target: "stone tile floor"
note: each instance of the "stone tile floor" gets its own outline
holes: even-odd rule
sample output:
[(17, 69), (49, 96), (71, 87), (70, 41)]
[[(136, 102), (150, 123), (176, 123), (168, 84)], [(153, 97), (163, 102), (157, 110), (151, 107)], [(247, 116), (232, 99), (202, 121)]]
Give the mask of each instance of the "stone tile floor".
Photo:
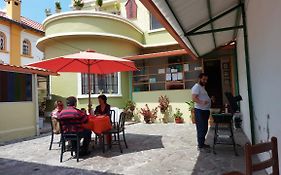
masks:
[[(155, 175), (159, 174), (164, 175), (168, 174), (173, 175), (215, 175), (234, 170), (244, 171), (243, 147), (238, 146), (239, 156), (235, 156), (231, 146), (217, 146), (217, 154), (198, 152), (196, 146), (196, 133), (195, 126), (191, 124), (169, 124), (136, 124), (127, 126), (127, 140), (129, 148), (124, 150), (123, 155), (119, 151), (118, 146), (114, 146), (104, 154), (100, 148), (96, 147), (92, 152), (90, 156), (77, 163), (75, 159), (70, 159), (70, 153), (65, 153), (63, 163), (59, 163), (59, 149), (58, 145), (54, 145), (51, 151), (48, 150), (50, 137), (48, 134), (32, 139), (15, 143), (8, 144), (0, 147), (0, 175), (43, 175), (48, 174), (55, 175), (59, 174), (78, 175), (102, 174), (109, 175)], [(242, 131), (236, 130), (235, 133), (237, 144), (242, 145), (247, 141)], [(211, 128), (208, 133), (207, 142), (212, 145), (213, 131)]]

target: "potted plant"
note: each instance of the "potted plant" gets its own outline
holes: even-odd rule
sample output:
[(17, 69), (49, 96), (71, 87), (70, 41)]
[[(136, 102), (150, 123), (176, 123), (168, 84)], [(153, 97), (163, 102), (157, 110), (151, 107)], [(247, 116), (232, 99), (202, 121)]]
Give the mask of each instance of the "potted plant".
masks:
[(132, 120), (133, 116), (134, 118), (134, 113), (136, 105), (135, 102), (134, 102), (130, 100), (128, 100), (125, 105), (124, 110), (124, 111), (127, 115), (126, 116), (126, 120), (128, 121)]
[(192, 101), (189, 101), (185, 102), (189, 105), (190, 117), (193, 124), (195, 124), (196, 123), (195, 118), (194, 105), (195, 105), (194, 101), (190, 100)]
[(51, 10), (52, 9), (48, 8), (46, 10), (45, 8), (45, 13), (46, 17), (53, 15), (51, 14)]
[(116, 10), (116, 14), (120, 15), (121, 13), (120, 8), (121, 10), (121, 5), (119, 1), (118, 1), (114, 3), (114, 7)]
[(182, 117), (183, 113), (181, 112), (179, 108), (176, 108), (176, 114), (175, 112), (173, 116), (174, 118), (176, 123), (183, 123), (184, 121), (184, 119)]
[(55, 2), (55, 6), (56, 10), (55, 8), (56, 13), (60, 13), (62, 8), (61, 9), (61, 5), (59, 1), (57, 1)]
[(101, 8), (103, 4), (103, 0), (96, 0), (97, 11), (100, 11), (100, 7)]
[(150, 109), (147, 104), (146, 104), (144, 108), (141, 108), (140, 113), (142, 116), (143, 114), (144, 120), (147, 124), (153, 123), (157, 117), (157, 111), (158, 113), (157, 107), (151, 110)]
[(83, 8), (84, 4), (83, 0), (73, 0), (73, 6), (75, 10), (81, 10)]
[(163, 121), (164, 123), (168, 123), (168, 117), (169, 119), (168, 115), (169, 116), (168, 112), (169, 104), (170, 103), (168, 98), (165, 94), (165, 96), (160, 96), (158, 100), (159, 103), (158, 108), (159, 108), (161, 113), (164, 114)]

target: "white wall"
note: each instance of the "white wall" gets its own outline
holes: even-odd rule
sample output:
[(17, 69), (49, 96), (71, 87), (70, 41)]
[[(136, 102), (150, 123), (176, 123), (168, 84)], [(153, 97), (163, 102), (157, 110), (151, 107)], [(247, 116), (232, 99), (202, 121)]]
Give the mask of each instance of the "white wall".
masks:
[[(281, 157), (281, 116), (280, 112), (281, 102), (281, 94), (280, 90), (281, 84), (281, 80), (280, 76), (281, 72), (280, 65), (281, 67), (281, 48), (280, 44), (281, 40), (281, 24), (280, 20), (281, 16), (281, 0), (275, 0), (266, 1), (262, 0), (249, 0), (247, 3), (247, 9), (246, 9), (248, 29), (249, 45), (252, 86), (253, 101), (256, 142), (267, 141), (268, 136), (270, 137), (274, 136), (278, 137), (279, 151), (279, 157)], [(242, 39), (244, 38), (239, 37), (238, 42), (239, 77), (240, 79), (240, 90), (246, 92), (244, 79), (245, 75), (243, 58), (242, 54), (243, 50)], [(243, 127), (247, 133), (248, 131), (247, 126)], [(267, 115), (271, 116), (269, 120), (267, 120)], [(247, 119), (245, 124), (248, 125)], [(269, 126), (267, 128), (267, 121)]]
[(9, 53), (0, 52), (0, 60), (4, 61), (4, 63), (9, 64), (10, 62), (10, 53), (9, 55), (10, 47), (10, 31), (9, 27), (0, 24), (0, 31), (4, 33), (6, 36), (6, 49), (8, 52)]
[[(25, 65), (28, 64), (42, 60), (44, 56), (42, 52), (38, 49), (37, 50), (36, 43), (37, 41), (40, 37), (33, 35), (24, 31), (22, 31), (21, 34), (21, 45), (24, 39), (28, 39), (31, 43), (31, 54), (32, 58), (27, 57), (23, 57), (22, 55), (21, 59), (21, 65)], [(21, 55), (22, 53), (22, 45), (21, 47)]]

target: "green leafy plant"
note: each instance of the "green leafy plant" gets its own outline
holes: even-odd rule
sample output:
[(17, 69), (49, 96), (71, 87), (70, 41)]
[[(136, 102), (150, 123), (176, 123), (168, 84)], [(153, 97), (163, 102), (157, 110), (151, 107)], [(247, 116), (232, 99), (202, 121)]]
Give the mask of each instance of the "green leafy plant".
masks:
[(74, 8), (79, 9), (83, 8), (84, 4), (83, 0), (73, 0), (73, 7), (76, 7)]
[(184, 119), (182, 118), (183, 114), (178, 107), (177, 109), (176, 107), (176, 113), (173, 114), (173, 117), (176, 119)]
[(169, 106), (169, 102), (170, 103), (168, 98), (165, 94), (165, 96), (160, 96), (158, 100), (159, 104), (158, 106), (160, 110), (161, 113), (165, 113), (167, 110)]
[(140, 113), (142, 116), (143, 114), (144, 120), (146, 123), (153, 123), (157, 117), (158, 108), (157, 107), (151, 110), (148, 106), (147, 103), (144, 108), (141, 108)]
[(136, 107), (136, 105), (134, 101), (128, 100), (125, 105), (124, 110), (124, 112), (127, 114), (126, 117), (127, 122), (128, 120), (132, 120), (134, 116), (134, 112)]
[(114, 3), (114, 8), (118, 11), (120, 11), (121, 5), (119, 1)]
[(96, 0), (96, 5), (99, 5), (97, 6), (102, 7), (103, 3), (103, 0)]
[(190, 100), (191, 101), (188, 101), (185, 103), (189, 105), (189, 111), (195, 110), (194, 109), (194, 105), (195, 105), (194, 101)]
[(55, 4), (55, 6), (57, 10), (61, 10), (62, 9), (61, 6), (60, 1), (56, 1)]

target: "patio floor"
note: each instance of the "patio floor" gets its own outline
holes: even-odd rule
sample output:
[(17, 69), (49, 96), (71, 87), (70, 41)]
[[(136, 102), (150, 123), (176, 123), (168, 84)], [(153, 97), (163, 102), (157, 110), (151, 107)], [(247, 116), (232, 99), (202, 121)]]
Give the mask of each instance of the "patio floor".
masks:
[[(50, 136), (48, 135), (43, 136), (29, 140), (19, 142), (6, 145), (0, 147), (0, 175), (11, 175), (32, 174), (39, 175), (50, 174), (54, 175), (59, 174), (87, 174), (101, 174), (116, 175), (120, 174), (133, 175), (152, 175), (159, 174), (188, 175), (188, 174), (197, 175), (203, 174), (210, 175), (215, 175), (234, 170), (244, 171), (243, 147), (238, 146), (239, 156), (235, 156), (231, 146), (217, 146), (217, 155), (210, 153), (206, 153), (198, 152), (196, 148), (196, 137), (195, 126), (191, 124), (136, 124), (127, 126), (127, 140), (129, 149), (125, 149), (123, 154), (120, 153), (118, 147), (114, 146), (104, 154), (101, 149), (96, 146), (91, 155), (77, 163), (75, 159), (70, 159), (70, 153), (64, 153), (64, 163), (59, 163), (59, 147), (55, 144), (50, 152), (48, 149)], [(246, 138), (242, 132), (238, 130), (234, 132), (237, 144), (242, 145), (246, 142)], [(212, 144), (213, 134), (212, 128), (208, 134), (207, 143)]]

